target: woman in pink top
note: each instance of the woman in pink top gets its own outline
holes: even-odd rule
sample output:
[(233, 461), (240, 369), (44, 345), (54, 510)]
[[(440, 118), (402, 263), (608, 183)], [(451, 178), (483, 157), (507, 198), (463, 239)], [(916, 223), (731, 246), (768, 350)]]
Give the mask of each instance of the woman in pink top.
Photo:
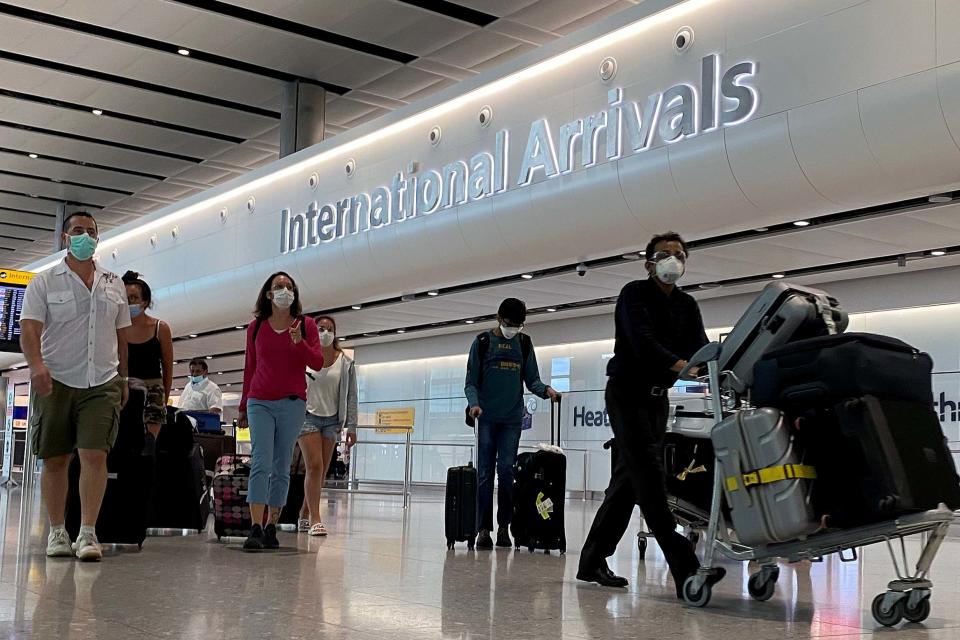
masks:
[[(243, 547), (248, 550), (279, 548), (276, 532), (276, 523), (287, 498), (291, 460), (294, 446), (305, 418), (306, 382), (306, 367), (318, 370), (324, 366), (317, 325), (312, 318), (301, 316), (302, 309), (297, 286), (288, 274), (279, 272), (270, 276), (262, 286), (255, 309), (255, 319), (247, 328), (246, 356), (239, 422), (240, 427), (250, 426), (252, 457), (247, 500), (250, 505), (253, 527)], [(269, 507), (269, 524), (261, 528), (264, 512)]]

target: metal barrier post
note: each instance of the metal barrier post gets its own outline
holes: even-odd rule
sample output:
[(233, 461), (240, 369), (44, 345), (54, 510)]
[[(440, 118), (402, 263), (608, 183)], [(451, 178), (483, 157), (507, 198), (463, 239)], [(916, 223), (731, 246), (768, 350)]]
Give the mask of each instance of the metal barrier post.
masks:
[(409, 507), (411, 496), (412, 470), (412, 452), (411, 439), (412, 429), (406, 431), (405, 440), (404, 473), (403, 492), (403, 505), (405, 509)]

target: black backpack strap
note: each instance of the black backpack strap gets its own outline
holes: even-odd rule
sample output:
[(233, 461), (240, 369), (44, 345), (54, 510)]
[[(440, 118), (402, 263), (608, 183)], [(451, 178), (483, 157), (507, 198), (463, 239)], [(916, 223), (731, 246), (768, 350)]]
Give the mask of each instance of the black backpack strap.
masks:
[(521, 377), (522, 379), (527, 363), (528, 359), (532, 349), (532, 341), (529, 336), (523, 333), (519, 333), (522, 358), (522, 366)]
[(478, 346), (478, 361), (477, 366), (479, 367), (477, 379), (477, 389), (480, 390), (484, 373), (485, 357), (489, 350), (490, 342), (490, 337), (488, 332), (483, 332), (477, 336)]

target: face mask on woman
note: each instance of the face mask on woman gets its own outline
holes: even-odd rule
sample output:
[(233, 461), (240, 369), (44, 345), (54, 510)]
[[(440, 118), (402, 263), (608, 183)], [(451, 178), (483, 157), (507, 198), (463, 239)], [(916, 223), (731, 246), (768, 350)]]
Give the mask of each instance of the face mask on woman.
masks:
[(331, 346), (334, 342), (335, 338), (335, 334), (331, 331), (325, 329), (320, 331), (319, 335), (319, 339), (320, 343), (323, 347), (327, 347)]
[(131, 319), (138, 317), (142, 312), (142, 308), (140, 304), (129, 304), (129, 311)]
[(279, 309), (288, 309), (293, 304), (295, 297), (294, 291), (284, 288), (280, 288), (272, 290), (273, 302)]

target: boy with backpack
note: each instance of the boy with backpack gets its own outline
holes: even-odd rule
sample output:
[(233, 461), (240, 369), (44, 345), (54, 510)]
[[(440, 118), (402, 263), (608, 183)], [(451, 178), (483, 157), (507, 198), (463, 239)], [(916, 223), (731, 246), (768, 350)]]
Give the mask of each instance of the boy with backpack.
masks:
[(491, 535), (493, 527), (493, 485), (495, 471), (499, 479), (496, 547), (512, 547), (508, 529), (513, 513), (513, 467), (518, 453), (523, 415), (523, 386), (539, 397), (555, 401), (561, 395), (542, 382), (531, 339), (522, 332), (527, 310), (521, 299), (509, 298), (501, 303), (497, 314), (498, 327), (477, 336), (472, 345), (468, 361), (465, 388), (468, 405), (468, 414), (477, 428), (478, 450), (478, 514), (479, 532), (476, 544), (477, 549), (492, 550), (494, 545)]

